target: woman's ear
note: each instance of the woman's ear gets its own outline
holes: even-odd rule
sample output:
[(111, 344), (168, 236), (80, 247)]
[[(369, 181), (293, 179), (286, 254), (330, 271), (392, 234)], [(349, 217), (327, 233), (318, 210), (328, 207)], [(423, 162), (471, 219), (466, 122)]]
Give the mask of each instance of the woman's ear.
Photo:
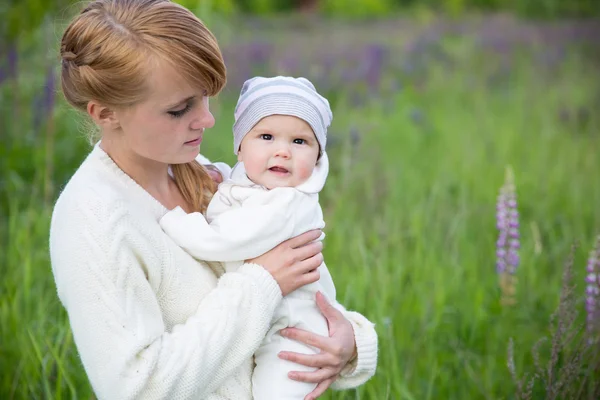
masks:
[(120, 125), (117, 116), (115, 112), (109, 108), (93, 100), (88, 102), (87, 107), (87, 112), (93, 120), (97, 125), (102, 127), (114, 129), (118, 128)]

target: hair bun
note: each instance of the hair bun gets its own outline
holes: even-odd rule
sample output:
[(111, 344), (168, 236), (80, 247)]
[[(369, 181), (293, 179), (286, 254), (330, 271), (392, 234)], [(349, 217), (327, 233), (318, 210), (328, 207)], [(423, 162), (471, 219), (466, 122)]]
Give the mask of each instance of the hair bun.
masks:
[(74, 61), (77, 57), (77, 55), (72, 52), (68, 51), (67, 51), (62, 54), (62, 58), (66, 61)]

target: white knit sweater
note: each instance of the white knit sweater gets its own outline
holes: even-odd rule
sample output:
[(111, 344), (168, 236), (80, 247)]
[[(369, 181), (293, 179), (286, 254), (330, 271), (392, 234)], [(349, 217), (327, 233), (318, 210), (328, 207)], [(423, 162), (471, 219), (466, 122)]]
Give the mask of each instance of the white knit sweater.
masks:
[[(219, 276), (220, 266), (198, 262), (180, 248), (161, 230), (158, 221), (168, 210), (129, 177), (96, 145), (61, 193), (53, 213), (50, 235), (51, 261), (59, 298), (67, 311), (76, 344), (88, 377), (98, 398), (111, 400), (130, 399), (233, 399), (238, 400), (251, 399), (252, 356), (267, 331), (274, 310), (281, 299), (280, 289), (270, 274), (259, 265), (245, 264), (238, 271)], [(377, 338), (373, 325), (358, 313), (345, 311), (345, 315), (354, 328), (358, 354), (357, 365), (334, 384), (339, 389), (358, 386), (372, 376), (376, 368)]]

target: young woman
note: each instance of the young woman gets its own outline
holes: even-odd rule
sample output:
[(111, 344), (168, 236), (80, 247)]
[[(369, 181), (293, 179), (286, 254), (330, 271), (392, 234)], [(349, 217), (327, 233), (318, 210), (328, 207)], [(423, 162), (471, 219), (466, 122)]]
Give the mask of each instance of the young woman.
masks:
[[(273, 313), (281, 298), (296, 289), (320, 279), (316, 268), (322, 263), (320, 231), (311, 231), (285, 242), (261, 256), (248, 261), (235, 272), (220, 275), (220, 269), (209, 263), (195, 260), (172, 241), (161, 229), (158, 220), (176, 206), (188, 212), (205, 210), (215, 185), (205, 169), (196, 160), (206, 130), (216, 123), (209, 110), (208, 98), (218, 93), (225, 84), (225, 66), (215, 38), (189, 10), (167, 0), (100, 0), (90, 3), (68, 26), (61, 41), (62, 89), (69, 103), (90, 116), (99, 128), (101, 138), (64, 188), (54, 208), (50, 236), (51, 261), (59, 298), (67, 311), (78, 351), (98, 399), (251, 399), (252, 356), (267, 332)], [(318, 304), (328, 322), (330, 338), (291, 328), (281, 334), (320, 349), (318, 354), (311, 355), (283, 352), (279, 357), (317, 369), (312, 372), (292, 372), (289, 379), (319, 383), (307, 398), (316, 398), (330, 386), (341, 389), (358, 386), (372, 376), (376, 368), (377, 338), (372, 324), (358, 313), (340, 312), (319, 297)]]

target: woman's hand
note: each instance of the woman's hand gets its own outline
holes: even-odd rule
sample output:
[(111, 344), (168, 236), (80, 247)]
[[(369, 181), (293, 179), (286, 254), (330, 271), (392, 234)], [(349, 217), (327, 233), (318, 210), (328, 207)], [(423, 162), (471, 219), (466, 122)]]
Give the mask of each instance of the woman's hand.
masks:
[(286, 328), (280, 331), (283, 336), (299, 341), (307, 345), (321, 349), (319, 354), (310, 355), (284, 351), (279, 353), (280, 358), (318, 369), (313, 372), (290, 372), (289, 377), (294, 380), (306, 382), (318, 383), (317, 387), (303, 400), (310, 400), (318, 398), (334, 382), (348, 362), (356, 356), (356, 345), (352, 326), (342, 313), (331, 305), (319, 291), (316, 297), (317, 305), (327, 320), (329, 328), (329, 337), (325, 337), (303, 330), (295, 328)]
[(319, 238), (322, 232), (321, 230), (312, 230), (283, 242), (266, 253), (260, 256), (250, 260), (245, 261), (263, 266), (273, 277), (279, 285), (284, 296), (304, 285), (315, 282), (320, 278), (320, 274), (317, 269), (323, 263), (323, 257), (321, 251), (323, 246), (321, 241), (313, 242)]

